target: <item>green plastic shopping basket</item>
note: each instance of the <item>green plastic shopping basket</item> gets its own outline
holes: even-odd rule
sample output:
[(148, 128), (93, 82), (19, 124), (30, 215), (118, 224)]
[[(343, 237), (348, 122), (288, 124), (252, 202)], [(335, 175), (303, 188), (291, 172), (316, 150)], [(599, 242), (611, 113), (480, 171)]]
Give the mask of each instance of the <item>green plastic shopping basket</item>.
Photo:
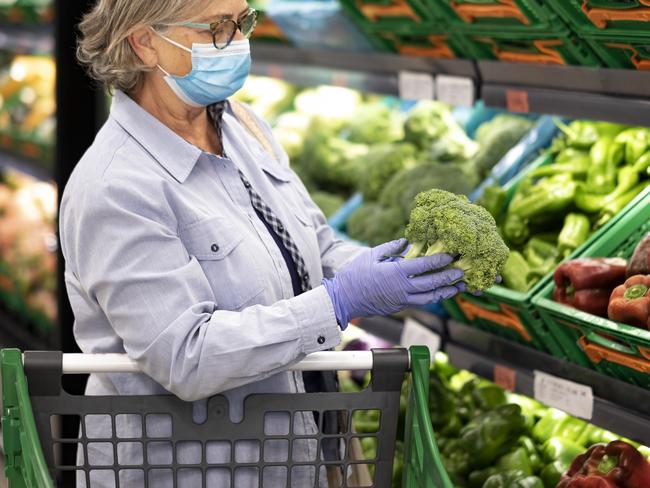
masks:
[[(228, 400), (221, 396), (211, 397), (208, 407), (208, 420), (199, 426), (192, 421), (192, 405), (171, 395), (106, 397), (71, 395), (61, 388), (61, 375), (66, 374), (105, 373), (138, 373), (137, 365), (123, 355), (64, 355), (59, 352), (21, 352), (12, 348), (0, 351), (3, 406), (2, 422), (5, 454), (5, 472), (10, 488), (43, 488), (83, 486), (92, 487), (93, 470), (110, 475), (116, 488), (135, 485), (121, 482), (123, 472), (142, 473), (140, 487), (154, 487), (149, 475), (154, 471), (167, 470), (177, 487), (177, 477), (181, 471), (193, 470), (200, 475), (200, 487), (235, 487), (238, 469), (258, 472), (258, 484), (262, 486), (266, 469), (283, 469), (287, 476), (285, 486), (290, 487), (293, 469), (311, 467), (316, 487), (325, 472), (330, 484), (334, 478), (341, 487), (361, 486), (390, 488), (400, 405), (400, 392), (405, 373), (410, 370), (408, 406), (406, 412), (403, 486), (409, 488), (452, 488), (451, 483), (441, 463), (428, 411), (429, 353), (426, 347), (412, 347), (409, 351), (402, 349), (386, 349), (369, 352), (324, 352), (311, 355), (291, 369), (298, 370), (372, 370), (371, 382), (367, 388), (357, 393), (259, 394), (249, 396), (244, 403), (244, 420), (233, 424), (228, 414)], [(188, 466), (176, 455), (171, 456), (171, 464), (153, 465), (147, 454), (123, 461), (118, 455), (120, 443), (137, 444), (147, 450), (152, 443), (169, 445), (173, 455), (179, 445), (188, 442), (201, 443), (201, 462)], [(320, 420), (317, 435), (294, 435), (290, 419), (304, 411), (318, 412), (318, 420), (333, 411), (338, 413), (340, 432), (332, 435), (323, 432)], [(309, 463), (292, 461), (291, 446), (286, 460), (267, 459), (263, 451), (268, 442), (283, 442), (290, 446), (306, 437), (318, 445), (318, 455)], [(352, 415), (357, 410), (379, 411), (380, 422), (376, 432), (359, 434), (350, 427)], [(160, 415), (168, 411), (173, 426), (168, 437), (152, 436), (146, 427), (149, 414)], [(265, 430), (265, 413), (287, 413), (287, 432), (282, 435), (270, 435)], [(121, 437), (117, 425), (122, 415), (137, 416), (142, 424), (141, 437)], [(259, 455), (255, 462), (240, 462), (233, 454), (238, 442), (259, 442)], [(87, 454), (89, 445), (95, 443), (111, 446), (114, 456), (111, 463), (94, 464)], [(95, 418), (104, 416), (112, 434), (100, 438), (93, 437), (85, 427), (88, 416)], [(79, 436), (63, 438), (56, 422), (67, 416), (79, 419)], [(230, 446), (230, 457), (218, 461), (207, 459), (206, 446), (213, 441)], [(373, 437), (377, 446), (375, 457), (367, 460), (356, 447), (364, 437)], [(329, 461), (322, 456), (322, 445), (334, 441), (340, 452), (340, 459)], [(208, 482), (210, 471), (226, 472), (228, 481), (215, 484)]]

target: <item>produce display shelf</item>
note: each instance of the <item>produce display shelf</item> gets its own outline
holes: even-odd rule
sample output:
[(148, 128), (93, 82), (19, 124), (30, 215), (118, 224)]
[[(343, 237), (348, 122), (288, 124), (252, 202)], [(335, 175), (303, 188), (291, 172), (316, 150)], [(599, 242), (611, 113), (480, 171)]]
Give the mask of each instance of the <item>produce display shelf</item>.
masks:
[[(536, 351), (460, 323), (449, 320), (445, 328), (440, 328), (438, 319), (425, 311), (409, 311), (405, 315), (415, 318), (441, 337), (442, 350), (449, 356), (449, 361), (456, 367), (468, 370), (491, 381), (496, 381), (495, 372), (506, 370), (514, 380), (514, 392), (534, 398), (534, 376), (537, 371), (562, 379), (592, 387), (594, 398), (592, 424), (646, 445), (650, 445), (650, 391), (566, 362), (542, 352)], [(400, 344), (404, 321), (395, 318), (373, 317), (358, 321), (357, 325), (364, 330), (391, 343)]]
[(404, 56), (393, 54), (303, 50), (287, 47), (258, 44), (253, 47), (254, 64), (252, 72), (310, 86), (326, 83), (377, 93), (399, 95), (398, 75), (403, 71), (421, 72), (436, 75), (462, 76), (472, 79), (477, 87), (477, 94), (489, 107), (504, 108), (514, 112), (544, 113), (576, 118), (589, 118), (624, 123), (630, 125), (647, 125), (650, 112), (650, 72), (615, 69), (524, 64), (489, 61), (451, 60)]
[(54, 50), (54, 45), (53, 26), (50, 24), (36, 24), (32, 25), (24, 24), (16, 24), (0, 23), (0, 50), (8, 51), (18, 54), (52, 54)]
[(4, 168), (13, 169), (43, 181), (51, 181), (54, 177), (52, 169), (49, 167), (51, 163), (48, 163), (36, 160), (1, 149), (0, 150), (0, 169)]
[(30, 333), (19, 324), (20, 321), (14, 317), (0, 306), (0, 346), (4, 348), (13, 347), (23, 350), (51, 350), (53, 346), (49, 344), (41, 338), (37, 337)]
[(511, 63), (479, 62), (478, 67), (482, 79), (481, 91), (483, 100), (487, 106), (502, 108), (517, 112), (546, 113), (577, 118), (587, 118), (610, 121), (632, 125), (647, 125), (650, 111), (650, 72), (598, 68), (521, 65)]
[(303, 50), (290, 47), (256, 44), (253, 48), (253, 74), (277, 78), (303, 86), (315, 86), (326, 84), (346, 87), (362, 91), (397, 96), (399, 92), (398, 74), (403, 71), (419, 72), (467, 77), (477, 81), (478, 77), (475, 65), (472, 61), (411, 57), (382, 53), (363, 53)]
[(466, 369), (489, 380), (495, 381), (495, 372), (506, 370), (515, 378), (513, 391), (534, 398), (534, 380), (535, 370), (556, 377), (592, 387), (594, 398), (592, 423), (598, 426), (646, 445), (650, 444), (650, 391), (623, 382), (588, 369), (573, 365), (544, 353), (527, 348), (462, 324), (451, 321), (448, 325), (449, 338), (444, 347), (451, 363), (460, 368)]

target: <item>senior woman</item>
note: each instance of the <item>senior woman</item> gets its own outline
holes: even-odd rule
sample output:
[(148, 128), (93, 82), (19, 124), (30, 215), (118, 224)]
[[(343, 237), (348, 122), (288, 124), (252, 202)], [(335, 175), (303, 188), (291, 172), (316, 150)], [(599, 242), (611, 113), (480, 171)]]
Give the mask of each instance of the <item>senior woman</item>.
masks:
[[(452, 260), (443, 254), (405, 262), (388, 257), (401, 251), (406, 242), (398, 240), (370, 250), (336, 240), (323, 215), (313, 203), (266, 124), (245, 108), (227, 101), (245, 82), (251, 62), (248, 38), (255, 26), (256, 15), (243, 0), (100, 0), (81, 22), (78, 56), (94, 78), (115, 92), (110, 116), (74, 172), (64, 192), (60, 214), (60, 232), (67, 289), (75, 315), (74, 334), (81, 349), (88, 353), (126, 353), (140, 365), (143, 375), (92, 375), (86, 388), (89, 395), (173, 394), (193, 405), (194, 422), (209, 419), (207, 398), (221, 393), (228, 397), (232, 422), (242, 419), (244, 398), (252, 393), (305, 392), (302, 375), (287, 370), (307, 354), (335, 347), (350, 318), (398, 311), (409, 305), (420, 305), (447, 299), (463, 289), (460, 270), (443, 270)], [(149, 445), (143, 454), (140, 443), (121, 443), (116, 454), (89, 443), (87, 462), (92, 466), (123, 464), (172, 464), (171, 445)], [(275, 469), (262, 472), (236, 471), (233, 482), (236, 487), (286, 487), (287, 472)], [(113, 479), (113, 471), (91, 471), (89, 479), (91, 487), (144, 486), (144, 471), (130, 470)], [(230, 477), (210, 479), (211, 472), (178, 473), (177, 487), (201, 487), (204, 475), (208, 486), (229, 486)], [(327, 486), (327, 477), (303, 466), (291, 472), (291, 486)], [(115, 426), (119, 437), (141, 436), (140, 419), (119, 416)], [(304, 439), (293, 446), (293, 461), (314, 460), (317, 445)], [(170, 432), (169, 418), (146, 418), (148, 437)], [(294, 423), (295, 435), (317, 433), (313, 415), (304, 414)], [(148, 471), (150, 487), (172, 486), (173, 476), (167, 470)], [(84, 427), (89, 438), (110, 434), (110, 426), (87, 418)], [(259, 457), (259, 446), (255, 442), (236, 446), (235, 460)], [(188, 463), (202, 463), (202, 450), (179, 448), (176, 456)], [(287, 457), (286, 445), (267, 446), (264, 456)], [(279, 415), (266, 417), (267, 429), (281, 429), (286, 420)], [(206, 462), (227, 454), (207, 445)]]

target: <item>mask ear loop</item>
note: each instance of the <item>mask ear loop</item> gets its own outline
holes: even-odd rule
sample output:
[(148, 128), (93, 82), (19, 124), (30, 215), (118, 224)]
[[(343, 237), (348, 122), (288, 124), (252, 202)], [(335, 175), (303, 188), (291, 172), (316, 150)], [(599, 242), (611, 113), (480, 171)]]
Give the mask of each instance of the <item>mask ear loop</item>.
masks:
[[(190, 49), (175, 41), (169, 38), (155, 30), (152, 26), (151, 30), (158, 36), (169, 43), (173, 45), (190, 53), (192, 53), (192, 49)], [(158, 64), (155, 66), (162, 71), (165, 75), (169, 77), (170, 73), (163, 68)]]

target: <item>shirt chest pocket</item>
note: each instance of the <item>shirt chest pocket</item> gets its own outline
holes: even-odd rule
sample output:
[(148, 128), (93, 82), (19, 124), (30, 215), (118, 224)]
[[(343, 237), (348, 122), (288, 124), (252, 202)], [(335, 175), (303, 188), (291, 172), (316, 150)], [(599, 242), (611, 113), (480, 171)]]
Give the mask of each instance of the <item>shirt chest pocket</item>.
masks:
[(262, 268), (250, 237), (246, 238), (244, 231), (228, 219), (221, 217), (210, 217), (181, 228), (180, 236), (190, 256), (199, 262), (212, 288), (219, 308), (225, 310), (238, 311), (253, 303), (255, 298), (259, 296), (265, 287), (262, 278)]

